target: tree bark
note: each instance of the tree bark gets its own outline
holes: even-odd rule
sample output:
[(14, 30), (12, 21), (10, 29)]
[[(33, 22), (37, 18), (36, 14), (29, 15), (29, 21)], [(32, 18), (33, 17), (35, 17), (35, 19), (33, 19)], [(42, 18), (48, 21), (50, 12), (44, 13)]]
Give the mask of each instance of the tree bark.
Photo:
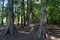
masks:
[(1, 24), (3, 26), (4, 25), (3, 18), (4, 6), (4, 0), (3, 0), (2, 9), (2, 13), (1, 17), (2, 21)]
[(13, 7), (13, 0), (8, 0), (8, 4), (7, 15), (7, 28), (6, 26), (4, 30), (0, 32), (0, 36), (3, 36), (8, 33), (12, 35), (12, 34), (16, 34), (17, 32), (17, 31), (14, 25), (14, 18)]
[(36, 34), (38, 38), (41, 38), (39, 39), (43, 40), (45, 34), (45, 30), (46, 18), (46, 10), (44, 2), (46, 1), (42, 0), (41, 1), (42, 6), (41, 9), (40, 20), (40, 25), (38, 29)]
[(24, 19), (23, 17), (24, 22), (23, 20), (24, 23), (24, 26), (26, 26), (25, 14), (25, 7), (24, 0), (22, 0), (22, 7), (23, 15)]
[(27, 29), (29, 30), (33, 27), (30, 26), (32, 22), (32, 0), (27, 0)]
[(29, 6), (30, 8), (29, 3), (31, 1), (27, 0), (27, 30), (31, 29), (30, 28), (30, 17), (29, 8)]
[(32, 0), (30, 0), (30, 21), (32, 24), (32, 9), (33, 11), (32, 6)]
[(8, 23), (7, 21), (7, 27), (9, 27), (9, 31), (11, 35), (15, 33), (16, 31), (17, 33), (14, 23), (14, 18), (13, 7), (13, 0), (8, 0), (8, 14), (7, 19)]

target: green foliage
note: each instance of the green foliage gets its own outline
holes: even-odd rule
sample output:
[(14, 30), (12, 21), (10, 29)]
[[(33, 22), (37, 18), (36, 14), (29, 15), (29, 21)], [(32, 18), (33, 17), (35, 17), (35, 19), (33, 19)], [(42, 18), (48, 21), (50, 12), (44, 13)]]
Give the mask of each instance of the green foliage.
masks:
[[(60, 24), (60, 0), (46, 0), (46, 15), (47, 15), (47, 22), (49, 24), (53, 23), (53, 24)], [(41, 3), (39, 2), (39, 0), (33, 0), (32, 7), (34, 9), (32, 11), (33, 11), (33, 21), (34, 23), (39, 23), (40, 20), (40, 9), (41, 9)], [(20, 10), (23, 7), (21, 5), (22, 0), (14, 0), (14, 4), (16, 7), (14, 8), (16, 11), (14, 11), (14, 17), (15, 19), (14, 19), (16, 24), (18, 23), (18, 18), (17, 18), (19, 15), (23, 16), (24, 14), (22, 14), (22, 12), (21, 12), (22, 10)], [(3, 18), (4, 24), (6, 24), (6, 16), (7, 14), (6, 13), (7, 10), (6, 10), (7, 7), (6, 8), (4, 8), (4, 10), (0, 10), (1, 13), (3, 11), (3, 13), (2, 13), (3, 15), (0, 16), (0, 19)], [(26, 11), (27, 14), (26, 7), (25, 7), (24, 11)], [(26, 16), (26, 20), (27, 20), (27, 16)], [(26, 5), (25, 6), (27, 5), (26, 2), (25, 2)], [(0, 0), (1, 2), (2, 0)], [(1, 21), (0, 22), (1, 23)], [(30, 8), (30, 7), (29, 8)], [(16, 8), (16, 9), (15, 8)]]
[(60, 10), (59, 6), (60, 6), (59, 4), (60, 0), (58, 3), (58, 0), (47, 0), (47, 5), (46, 9), (47, 13), (47, 19), (48, 23), (59, 24), (60, 24), (60, 17), (59, 19), (60, 15)]
[(40, 19), (40, 9), (41, 5), (39, 1), (36, 2), (38, 3), (33, 3), (33, 22), (35, 23), (39, 23)]

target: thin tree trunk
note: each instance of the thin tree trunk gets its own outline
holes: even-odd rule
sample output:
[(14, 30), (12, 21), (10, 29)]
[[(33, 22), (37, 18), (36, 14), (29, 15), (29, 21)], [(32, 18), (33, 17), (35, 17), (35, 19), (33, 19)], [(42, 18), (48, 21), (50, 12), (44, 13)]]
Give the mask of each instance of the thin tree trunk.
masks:
[(18, 27), (20, 25), (19, 20), (20, 20), (20, 16), (18, 12)]
[(31, 26), (30, 26), (32, 22), (32, 0), (27, 0), (27, 29), (30, 30), (31, 28)]
[(24, 11), (23, 13), (24, 8), (23, 10), (24, 0), (22, 0), (21, 5), (21, 14), (22, 12), (21, 17), (21, 28), (24, 28), (24, 22), (23, 24), (24, 20), (24, 15), (23, 17), (24, 13), (23, 15)]
[(2, 19), (1, 25), (3, 26), (4, 25), (3, 18), (4, 6), (4, 0), (3, 0), (2, 11), (2, 15), (1, 19)]
[(30, 21), (32, 24), (32, 0), (30, 0)]
[[(33, 23), (32, 18), (33, 20), (33, 16), (32, 9), (33, 11), (32, 7), (32, 4), (33, 0), (30, 0), (30, 25)], [(30, 27), (30, 31), (33, 31), (33, 27), (31, 25)]]
[(19, 27), (21, 23), (19, 22), (21, 21), (20, 14), (20, 0), (17, 0), (19, 6), (18, 9), (18, 16), (17, 14), (18, 20), (18, 25)]
[(19, 23), (20, 19), (20, 7), (19, 5), (18, 16), (17, 14), (18, 20), (18, 27), (20, 25), (20, 21)]
[(24, 0), (22, 1), (22, 5), (23, 9), (22, 8), (24, 19), (24, 26), (26, 26), (25, 15), (25, 7)]
[(27, 0), (27, 30), (31, 29), (30, 28), (30, 20), (29, 17), (30, 19), (29, 7), (29, 0)]

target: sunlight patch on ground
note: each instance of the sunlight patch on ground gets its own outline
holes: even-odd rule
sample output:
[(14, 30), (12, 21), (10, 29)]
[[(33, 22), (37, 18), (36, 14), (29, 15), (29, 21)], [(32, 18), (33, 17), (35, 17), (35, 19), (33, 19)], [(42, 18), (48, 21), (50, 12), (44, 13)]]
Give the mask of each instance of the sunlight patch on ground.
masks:
[(50, 36), (51, 39), (54, 40), (55, 40), (55, 37), (54, 36)]
[(51, 40), (60, 40), (60, 38), (57, 38), (53, 36), (50, 36)]
[(30, 32), (20, 31), (17, 32), (21, 33), (30, 34)]

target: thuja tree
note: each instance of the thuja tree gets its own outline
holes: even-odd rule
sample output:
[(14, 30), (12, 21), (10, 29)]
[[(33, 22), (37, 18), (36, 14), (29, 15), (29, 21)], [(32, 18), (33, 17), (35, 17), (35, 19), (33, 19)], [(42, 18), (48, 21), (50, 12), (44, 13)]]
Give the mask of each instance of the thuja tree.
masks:
[(17, 33), (16, 29), (14, 25), (14, 19), (13, 8), (13, 0), (8, 0), (8, 4), (7, 11), (7, 25), (4, 30), (2, 30), (1, 29), (0, 36), (4, 36), (5, 34), (10, 33), (11, 35)]
[(38, 29), (36, 34), (39, 39), (40, 37), (40, 40), (44, 40), (45, 36), (45, 30), (46, 18), (46, 13), (45, 2), (47, 0), (42, 0), (40, 1), (41, 3), (41, 8), (40, 12), (41, 10), (40, 19), (40, 25)]

